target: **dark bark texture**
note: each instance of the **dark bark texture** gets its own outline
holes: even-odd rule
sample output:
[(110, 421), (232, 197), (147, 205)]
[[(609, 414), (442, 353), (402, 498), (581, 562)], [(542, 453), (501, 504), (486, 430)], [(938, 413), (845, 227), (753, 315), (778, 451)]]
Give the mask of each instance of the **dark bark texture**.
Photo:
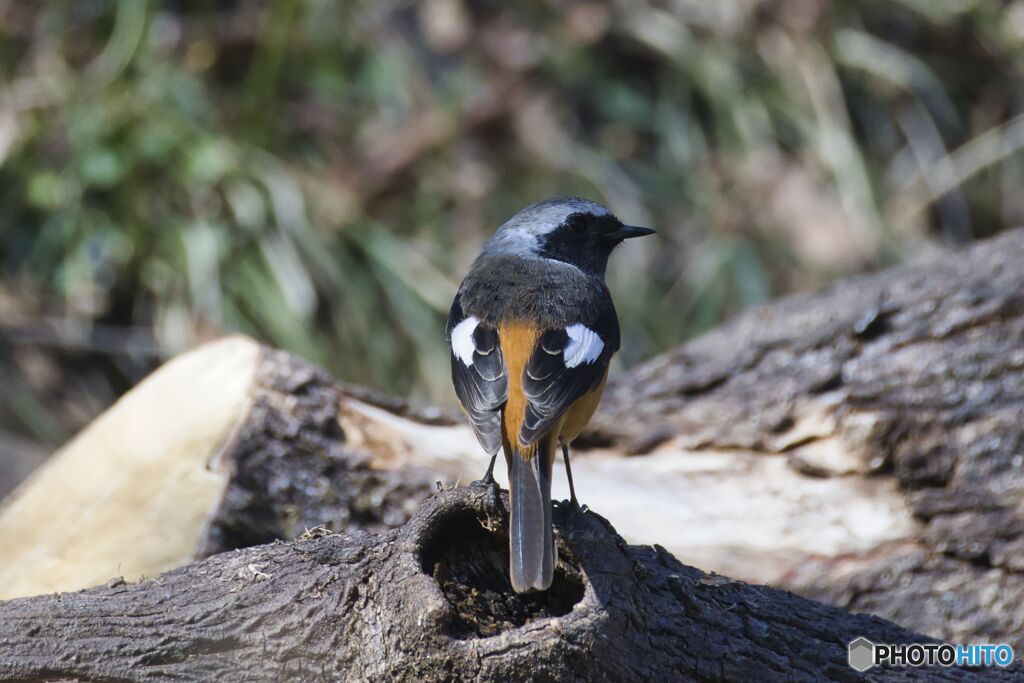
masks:
[(350, 445), (337, 418), (343, 394), (381, 405), (393, 413), (424, 421), (443, 422), (442, 416), (416, 414), (400, 401), (379, 397), (365, 390), (339, 386), (326, 372), (285, 353), (265, 349), (251, 390), (253, 405), (234, 440), (223, 452), (232, 472), (221, 502), (199, 543), (199, 555), (204, 556), (281, 539), (293, 539), (307, 529), (323, 526), (334, 533), (361, 530), (377, 531), (396, 527), (406, 522), (420, 500), (427, 496), (434, 485), (429, 471), (409, 466), (389, 470), (373, 465), (374, 453)]
[[(1016, 230), (956, 253), (941, 254), (922, 263), (838, 283), (822, 293), (792, 297), (746, 313), (728, 325), (652, 361), (611, 383), (588, 439), (642, 453), (658, 442), (677, 437), (693, 448), (734, 448), (765, 455), (789, 454), (789, 465), (808, 476), (897, 480), (920, 526), (915, 537), (858, 555), (807, 563), (784, 582), (785, 587), (851, 610), (869, 611), (943, 639), (1006, 641), (1024, 651), (1024, 507), (1020, 506), (1024, 483), (1024, 230)], [(848, 458), (841, 466), (804, 457), (816, 439), (834, 439)], [(791, 432), (812, 403), (834, 422), (822, 432), (796, 437)]]
[(846, 666), (846, 643), (861, 634), (877, 642), (910, 642), (927, 640), (877, 617), (855, 615), (770, 588), (749, 585), (685, 567), (659, 547), (627, 546), (602, 517), (564, 506), (558, 508), (560, 568), (551, 592), (518, 597), (508, 587), (505, 505), (494, 488), (479, 484), (442, 492), (425, 502), (406, 526), (382, 533), (329, 534), (224, 553), (137, 584), (118, 582), (76, 593), (39, 596), (0, 603), (0, 680), (77, 679), (95, 681), (196, 680), (486, 680), (873, 680), (1011, 679), (1021, 672), (894, 669), (859, 675)]

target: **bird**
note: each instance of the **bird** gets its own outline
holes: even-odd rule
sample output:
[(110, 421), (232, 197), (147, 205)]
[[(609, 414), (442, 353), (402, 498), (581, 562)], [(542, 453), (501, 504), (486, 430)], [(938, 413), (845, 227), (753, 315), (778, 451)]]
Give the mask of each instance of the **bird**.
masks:
[(578, 506), (569, 460), (569, 448), (594, 413), (604, 389), (610, 360), (620, 347), (620, 327), (605, 275), (610, 253), (625, 240), (655, 233), (653, 229), (623, 224), (609, 209), (594, 201), (576, 197), (558, 197), (531, 204), (512, 216), (485, 242), (454, 297), (444, 334), (451, 350), (451, 372), (456, 395), (482, 448), (492, 457), (483, 481), (492, 482), (497, 453), (503, 450), (509, 475), (509, 579), (514, 592), (544, 591), (552, 585), (556, 559), (552, 526), (551, 481), (555, 454), (561, 449), (573, 506)]

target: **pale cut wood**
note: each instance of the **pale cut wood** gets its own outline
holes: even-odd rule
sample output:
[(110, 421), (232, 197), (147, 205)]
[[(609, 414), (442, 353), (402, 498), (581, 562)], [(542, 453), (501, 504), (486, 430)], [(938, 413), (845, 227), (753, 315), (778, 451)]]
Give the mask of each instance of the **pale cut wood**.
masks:
[[(571, 461), (576, 488), (582, 502), (606, 516), (630, 543), (660, 544), (680, 558), (701, 567), (749, 581), (776, 583), (812, 558), (839, 557), (867, 551), (887, 543), (911, 537), (919, 527), (906, 500), (893, 480), (880, 480), (870, 488), (858, 477), (807, 477), (790, 466), (786, 455), (753, 458), (743, 449), (688, 448), (678, 439), (672, 439), (647, 452), (624, 458), (621, 449), (602, 448), (580, 451)], [(488, 462), (468, 426), (424, 424), (359, 401), (342, 398), (341, 418), (347, 434), (382, 456), (384, 463), (409, 463), (433, 472), (445, 483), (469, 482), (481, 476)], [(568, 499), (568, 486), (559, 459), (553, 481), (553, 497)], [(829, 425), (814, 427), (809, 423), (825, 417), (808, 413), (795, 434)], [(507, 477), (503, 467), (496, 467), (495, 478), (507, 488)]]
[(76, 589), (101, 583), (117, 575), (133, 580), (172, 569), (192, 556), (204, 525), (218, 503), (228, 475), (213, 457), (228, 441), (248, 409), (249, 389), (260, 355), (260, 346), (249, 339), (234, 336), (172, 360), (127, 394), (45, 464), (7, 499), (0, 513), (0, 598)]

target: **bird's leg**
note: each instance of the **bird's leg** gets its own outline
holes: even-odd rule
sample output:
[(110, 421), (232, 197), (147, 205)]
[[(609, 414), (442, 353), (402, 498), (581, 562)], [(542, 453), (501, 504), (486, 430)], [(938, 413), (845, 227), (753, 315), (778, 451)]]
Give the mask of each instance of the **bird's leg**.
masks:
[(564, 441), (561, 446), (564, 461), (571, 498), (570, 502), (575, 507), (580, 508), (575, 492), (569, 457), (568, 446)]
[(483, 483), (489, 485), (494, 482), (493, 471), (496, 461), (497, 453), (492, 455), (489, 466), (482, 480)]

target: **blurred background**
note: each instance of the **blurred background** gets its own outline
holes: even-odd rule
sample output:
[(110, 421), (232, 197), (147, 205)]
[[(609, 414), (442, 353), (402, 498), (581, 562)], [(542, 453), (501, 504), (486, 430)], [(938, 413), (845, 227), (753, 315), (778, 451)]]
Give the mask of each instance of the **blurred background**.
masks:
[(625, 333), (620, 369), (699, 334), (747, 306), (910, 258), (934, 245), (972, 241), (1024, 222), (1024, 89), (1024, 1), (962, 0), (640, 0), (609, 2), (559, 0), (298, 1), (267, 2), (100, 0), (49, 2), (0, 1), (0, 473), (0, 492), (165, 359), (206, 340), (239, 331), (323, 365), (338, 377), (427, 403), (453, 405), (442, 327), (455, 288), (486, 235), (522, 205), (551, 195), (576, 194), (606, 202), (624, 221), (656, 227), (660, 236), (618, 251), (609, 275)]

